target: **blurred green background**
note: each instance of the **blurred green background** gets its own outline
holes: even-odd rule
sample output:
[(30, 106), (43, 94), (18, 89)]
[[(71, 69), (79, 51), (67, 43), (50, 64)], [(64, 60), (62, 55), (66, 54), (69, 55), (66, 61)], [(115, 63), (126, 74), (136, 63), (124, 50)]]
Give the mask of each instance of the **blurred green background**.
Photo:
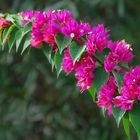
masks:
[[(94, 105), (91, 98), (88, 93), (80, 94), (79, 90), (75, 86), (76, 81), (72, 75), (67, 77), (63, 73), (58, 80), (56, 78), (56, 72), (51, 72), (51, 68), (46, 58), (40, 50), (33, 49), (30, 54), (21, 56), (18, 54), (13, 53), (9, 54), (4, 51), (0, 51), (0, 140), (128, 140), (121, 126), (118, 129), (115, 122), (112, 117), (103, 117), (101, 113), (95, 104)], [(140, 64), (140, 59), (139, 55), (140, 51), (140, 0), (23, 0), (0, 0), (0, 12), (4, 13), (9, 12), (13, 13), (26, 10), (28, 8), (33, 9), (37, 9), (42, 11), (50, 8), (57, 9), (66, 9), (71, 10), (76, 18), (84, 20), (96, 26), (99, 23), (104, 23), (110, 30), (112, 40), (124, 39), (132, 45), (135, 53), (135, 59), (132, 63), (132, 65)], [(136, 140), (136, 134), (132, 131), (132, 140)]]

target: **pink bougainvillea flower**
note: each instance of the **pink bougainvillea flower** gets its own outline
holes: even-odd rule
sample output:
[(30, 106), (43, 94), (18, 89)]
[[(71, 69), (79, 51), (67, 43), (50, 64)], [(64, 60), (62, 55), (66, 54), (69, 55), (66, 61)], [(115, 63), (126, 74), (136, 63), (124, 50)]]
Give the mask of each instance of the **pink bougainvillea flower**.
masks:
[(124, 96), (118, 96), (114, 98), (113, 101), (115, 107), (118, 108), (118, 107), (122, 109), (123, 110), (132, 110), (133, 106), (134, 100), (132, 100)]
[(57, 21), (60, 23), (65, 23), (65, 22), (70, 20), (72, 17), (72, 13), (70, 11), (64, 10), (58, 10), (58, 11), (55, 16)]
[(87, 23), (85, 23), (81, 21), (80, 25), (77, 21), (78, 20), (72, 19), (67, 21), (62, 25), (62, 33), (66, 35), (68, 37), (69, 37), (73, 38), (77, 40), (78, 39), (82, 36), (86, 34), (88, 31), (89, 33), (90, 27), (91, 26)]
[(131, 48), (129, 44), (127, 44), (123, 39), (122, 41), (118, 41), (114, 43), (112, 42), (110, 42), (108, 46), (109, 46), (109, 47), (112, 51), (112, 52), (116, 54), (118, 58), (117, 58), (119, 61), (128, 62), (132, 60), (133, 58), (132, 48)]
[[(55, 37), (56, 33), (60, 32), (61, 31), (60, 27), (57, 23), (56, 24), (54, 20), (55, 18), (55, 12), (52, 10), (47, 11), (49, 12), (40, 13), (42, 12), (37, 12), (34, 14), (35, 18), (35, 21), (33, 22), (32, 29), (32, 35), (33, 37), (32, 46), (37, 46), (41, 44), (42, 44), (43, 41), (47, 43), (52, 44), (49, 46), (52, 46), (53, 43), (55, 47)], [(37, 41), (37, 43), (36, 43), (33, 41)]]
[(127, 44), (123, 39), (122, 41), (112, 42), (109, 43), (108, 46), (111, 50), (112, 52), (109, 53), (105, 58), (104, 66), (106, 71), (109, 72), (114, 69), (117, 64), (121, 62), (126, 62), (126, 63), (132, 60), (133, 58), (132, 48), (131, 48), (129, 44)]
[(71, 73), (74, 69), (74, 66), (72, 58), (69, 51), (69, 47), (66, 47), (68, 48), (64, 51), (64, 55), (62, 63), (62, 68), (67, 74), (67, 75)]
[[(44, 27), (45, 22), (46, 24), (46, 19), (43, 14), (44, 13), (38, 12), (36, 12), (35, 15), (35, 20), (32, 25), (32, 38), (31, 45), (34, 46), (34, 47), (39, 45), (42, 44), (43, 40), (43, 36), (42, 32)], [(35, 42), (36, 41), (38, 42)]]
[(12, 24), (10, 22), (5, 19), (1, 17), (0, 18), (0, 27), (4, 28), (10, 26)]
[(82, 36), (90, 32), (91, 31), (91, 27), (90, 24), (87, 23), (83, 21), (80, 21), (80, 36)]
[(126, 75), (125, 73), (123, 83), (120, 95), (115, 98), (114, 99), (114, 104), (116, 107), (120, 107), (125, 110), (131, 110), (133, 106), (134, 101), (135, 99), (140, 100), (140, 66), (137, 66), (133, 69), (131, 68), (130, 72), (126, 72)]
[(55, 38), (56, 34), (60, 32), (61, 30), (59, 25), (57, 24), (52, 20), (51, 21), (47, 21), (49, 22), (45, 25), (42, 34), (43, 32), (43, 37), (45, 42), (48, 43), (55, 43)]
[(34, 38), (31, 39), (31, 45), (34, 47), (36, 47), (39, 46), (37, 47), (42, 46), (42, 41), (41, 40), (37, 40)]
[(117, 85), (113, 76), (110, 76), (108, 82), (107, 80), (107, 84), (106, 82), (101, 89), (100, 88), (99, 94), (97, 98), (98, 98), (97, 104), (99, 107), (103, 107), (107, 109), (108, 110), (108, 114), (111, 115), (112, 113), (112, 101), (116, 91), (117, 87)]
[(79, 62), (78, 61), (75, 67), (75, 71), (76, 71), (75, 75), (78, 81), (77, 84), (78, 87), (81, 87), (81, 92), (82, 92), (90, 88), (92, 85), (93, 80), (94, 76), (93, 71), (96, 67), (96, 63), (92, 58), (92, 57), (88, 55), (84, 55)]
[(117, 58), (115, 54), (111, 53), (110, 53), (106, 56), (105, 57), (104, 67), (107, 73), (108, 72), (109, 72), (114, 69), (117, 63)]
[(33, 10), (28, 9), (24, 12), (20, 12), (19, 15), (23, 17), (24, 21), (23, 22), (24, 25), (31, 21), (34, 16), (35, 12), (38, 12)]
[(43, 13), (44, 17), (48, 20), (55, 20), (56, 15), (56, 11), (52, 9), (49, 10), (44, 12)]
[(99, 24), (98, 26), (94, 27), (92, 31), (87, 37), (87, 40), (86, 47), (87, 45), (86, 49), (89, 54), (94, 54), (94, 56), (97, 50), (99, 50), (97, 51), (102, 52), (105, 47), (106, 47), (108, 43), (109, 33), (108, 35), (108, 30), (106, 29), (105, 28), (103, 24)]

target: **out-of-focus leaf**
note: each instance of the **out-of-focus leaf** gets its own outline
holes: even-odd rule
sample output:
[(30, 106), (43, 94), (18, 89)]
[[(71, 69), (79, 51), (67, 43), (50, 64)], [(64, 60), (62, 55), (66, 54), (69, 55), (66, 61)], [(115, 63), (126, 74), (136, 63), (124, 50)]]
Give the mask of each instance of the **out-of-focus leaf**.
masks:
[(14, 20), (13, 15), (7, 14), (5, 18), (6, 19), (11, 22), (14, 23), (15, 19)]

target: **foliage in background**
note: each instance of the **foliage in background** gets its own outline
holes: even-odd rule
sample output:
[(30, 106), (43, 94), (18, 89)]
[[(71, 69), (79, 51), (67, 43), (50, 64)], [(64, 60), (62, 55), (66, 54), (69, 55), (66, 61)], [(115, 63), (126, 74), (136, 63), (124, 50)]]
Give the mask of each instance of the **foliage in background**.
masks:
[[(89, 98), (87, 94), (82, 95), (76, 94), (79, 92), (72, 86), (73, 78), (67, 79), (64, 76), (56, 82), (56, 76), (51, 74), (51, 69), (41, 53), (34, 51), (31, 55), (27, 55), (21, 58), (21, 56), (13, 53), (11, 54), (6, 54), (5, 52), (1, 52), (0, 59), (0, 65), (1, 69), (0, 77), (1, 81), (0, 88), (0, 102), (1, 106), (0, 110), (1, 124), (0, 133), (1, 139), (17, 139), (38, 139), (36, 140), (45, 139), (64, 139), (67, 135), (67, 139), (93, 139), (97, 140), (104, 139), (102, 140), (122, 139), (128, 139), (122, 136), (122, 132), (116, 129), (112, 121), (112, 126), (108, 126), (107, 121), (110, 125), (111, 120), (105, 121), (99, 114), (99, 113), (88, 98)], [(139, 1), (132, 1), (130, 0), (121, 2), (119, 1), (112, 1), (106, 0), (102, 3), (101, 0), (97, 0), (93, 2), (89, 0), (75, 1), (30, 1), (30, 0), (23, 2), (16, 0), (7, 2), (0, 1), (2, 12), (9, 12), (9, 8), (13, 13), (17, 8), (17, 11), (29, 8), (45, 10), (51, 7), (58, 9), (59, 8), (65, 8), (72, 10), (76, 17), (79, 17), (88, 21), (94, 25), (103, 21), (107, 26), (111, 25), (113, 33), (112, 34), (114, 38), (121, 39), (122, 36), (127, 38), (127, 41), (133, 44), (136, 46), (135, 51), (137, 55), (139, 48), (138, 48), (140, 33), (138, 32), (140, 20), (138, 17), (139, 7), (138, 8)], [(110, 131), (118, 131), (114, 135), (110, 135)], [(139, 59), (136, 54), (136, 63), (138, 63)]]

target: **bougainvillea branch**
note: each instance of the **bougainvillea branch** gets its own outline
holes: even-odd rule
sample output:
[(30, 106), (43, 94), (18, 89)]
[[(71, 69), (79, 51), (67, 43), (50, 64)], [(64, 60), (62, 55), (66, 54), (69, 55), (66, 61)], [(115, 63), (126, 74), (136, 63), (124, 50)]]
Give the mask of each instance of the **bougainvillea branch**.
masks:
[(72, 17), (72, 12), (65, 10), (59, 10), (57, 11), (51, 10), (43, 12), (30, 10), (16, 14), (0, 14), (0, 43), (3, 49), (9, 48), (9, 52), (15, 47), (17, 51), (21, 50), (21, 54), (25, 52), (30, 48), (40, 48), (46, 56), (51, 65), (56, 68), (57, 75), (58, 77), (62, 70), (68, 75), (73, 71), (77, 80), (76, 86), (80, 88), (82, 94), (86, 89), (90, 92), (94, 100), (101, 109), (102, 107), (104, 111), (107, 111), (108, 115), (113, 115), (116, 120), (118, 125), (123, 117), (123, 122), (126, 133), (130, 138), (130, 130), (125, 128), (129, 126), (130, 121), (140, 137), (140, 127), (139, 123), (140, 109), (139, 105), (140, 95), (140, 66), (136, 66), (135, 68), (129, 67), (128, 63), (134, 58), (133, 51), (130, 45), (123, 40), (119, 41), (112, 41), (110, 38), (109, 30), (105, 28), (103, 24), (100, 24), (92, 28), (91, 25), (83, 21), (78, 22), (75, 18)]

